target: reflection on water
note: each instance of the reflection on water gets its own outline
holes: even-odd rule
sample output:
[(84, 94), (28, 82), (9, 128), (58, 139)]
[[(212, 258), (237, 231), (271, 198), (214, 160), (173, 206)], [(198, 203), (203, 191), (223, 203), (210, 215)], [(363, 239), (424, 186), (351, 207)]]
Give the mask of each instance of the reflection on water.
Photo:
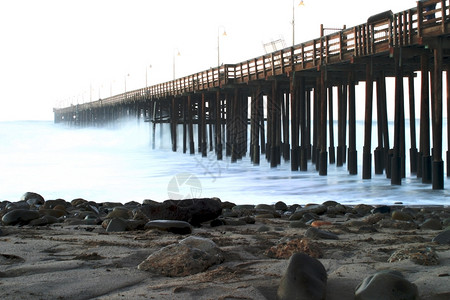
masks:
[[(79, 129), (69, 128), (49, 122), (0, 122), (0, 170), (0, 199), (15, 201), (26, 191), (34, 191), (42, 194), (46, 199), (61, 198), (68, 200), (79, 197), (99, 202), (111, 201), (115, 202), (140, 201), (147, 199), (161, 201), (169, 198), (169, 191), (172, 196), (194, 193), (200, 197), (218, 197), (225, 201), (240, 203), (271, 203), (283, 201), (289, 204), (320, 203), (327, 200), (333, 200), (344, 203), (392, 204), (396, 202), (407, 204), (447, 204), (448, 190), (433, 191), (430, 185), (425, 185), (407, 170), (407, 178), (402, 180), (402, 186), (392, 186), (384, 175), (372, 175), (372, 180), (361, 180), (361, 165), (356, 176), (348, 175), (346, 167), (328, 166), (328, 176), (319, 176), (314, 165), (308, 164), (308, 172), (291, 172), (289, 161), (274, 169), (262, 157), (260, 166), (253, 166), (247, 157), (237, 163), (231, 163), (228, 157), (218, 162), (210, 152), (206, 158), (197, 155), (170, 152), (169, 137), (156, 143), (158, 149), (152, 151), (149, 124), (133, 121), (113, 129)], [(180, 174), (190, 174), (189, 180), (180, 180)], [(358, 145), (358, 154), (362, 155), (362, 145)], [(448, 188), (450, 183), (445, 176), (444, 184)], [(357, 160), (361, 164), (362, 158)]]

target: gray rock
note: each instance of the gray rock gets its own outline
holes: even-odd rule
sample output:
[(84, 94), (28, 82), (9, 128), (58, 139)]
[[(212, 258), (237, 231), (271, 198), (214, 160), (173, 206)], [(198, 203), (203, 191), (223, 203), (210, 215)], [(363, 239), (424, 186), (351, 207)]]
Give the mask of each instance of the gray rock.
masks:
[(412, 221), (413, 219), (413, 218), (409, 213), (401, 211), (396, 211), (392, 212), (391, 216), (393, 220), (406, 221)]
[(283, 202), (282, 201), (278, 201), (274, 206), (275, 210), (279, 210), (284, 211), (288, 210), (288, 206)]
[(295, 253), (290, 259), (286, 272), (282, 278), (278, 289), (277, 294), (279, 300), (320, 300), (325, 299), (326, 294), (327, 276), (326, 270), (320, 261), (305, 254), (301, 253)]
[(151, 229), (155, 229), (163, 231), (165, 231), (177, 234), (188, 234), (192, 233), (192, 227), (189, 223), (184, 221), (170, 220), (152, 220), (154, 221), (150, 221), (145, 224), (144, 229), (148, 230)]
[(58, 218), (49, 215), (45, 215), (37, 219), (31, 220), (28, 225), (33, 226), (42, 226), (50, 224), (53, 224), (58, 222)]
[(413, 300), (418, 299), (418, 291), (416, 285), (406, 280), (400, 272), (388, 270), (386, 271), (382, 271), (367, 277), (357, 286), (355, 293), (355, 300), (367, 300), (390, 299), (396, 299)]
[(310, 227), (305, 233), (305, 236), (314, 239), (331, 239), (336, 240), (340, 238), (335, 234), (327, 231), (326, 231), (318, 229), (314, 227)]
[(441, 220), (439, 220), (435, 218), (425, 220), (421, 225), (420, 223), (420, 229), (438, 230), (440, 230), (442, 229), (442, 225), (440, 221)]
[(437, 243), (440, 244), (450, 244), (450, 229), (447, 229), (439, 234), (435, 237), (434, 237), (432, 241)]
[(124, 219), (118, 218), (113, 218), (108, 224), (107, 229), (106, 227), (106, 232), (121, 232), (126, 231), (127, 227), (127, 223)]
[(194, 237), (193, 236), (174, 244), (164, 247), (150, 255), (148, 258), (138, 265), (138, 269), (144, 271), (149, 271), (172, 277), (176, 277), (192, 275), (206, 270), (213, 265), (221, 263), (224, 259), (222, 252), (215, 244), (213, 241), (204, 238)]
[(2, 222), (6, 225), (27, 224), (32, 220), (37, 219), (40, 217), (39, 212), (31, 210), (21, 209), (15, 209), (5, 214), (2, 218)]
[(22, 196), (21, 200), (25, 201), (31, 206), (36, 206), (43, 205), (45, 202), (44, 198), (39, 194), (37, 193), (31, 192), (27, 192)]
[(176, 220), (188, 222), (193, 225), (198, 225), (204, 222), (213, 220), (220, 216), (222, 212), (221, 200), (217, 198), (200, 198), (198, 199), (171, 200), (167, 200), (161, 203), (142, 205), (139, 209), (143, 213), (151, 220)]

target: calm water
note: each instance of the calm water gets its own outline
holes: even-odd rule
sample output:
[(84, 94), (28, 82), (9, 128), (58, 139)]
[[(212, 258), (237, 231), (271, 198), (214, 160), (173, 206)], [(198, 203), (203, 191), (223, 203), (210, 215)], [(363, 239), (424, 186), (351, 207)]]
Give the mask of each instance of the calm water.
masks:
[[(148, 123), (138, 123), (134, 120), (122, 123), (114, 128), (100, 129), (72, 128), (46, 121), (0, 122), (0, 200), (17, 201), (25, 191), (33, 191), (42, 194), (47, 199), (62, 198), (69, 200), (79, 197), (98, 202), (123, 202), (150, 199), (161, 201), (171, 198), (200, 197), (219, 197), (223, 201), (231, 201), (239, 204), (250, 203), (272, 203), (281, 200), (289, 204), (297, 203), (301, 204), (333, 200), (343, 203), (393, 204), (398, 201), (408, 204), (448, 204), (450, 181), (445, 177), (445, 191), (434, 191), (410, 173), (407, 165), (407, 178), (403, 180), (401, 186), (392, 186), (385, 175), (374, 175), (371, 180), (361, 180), (361, 164), (357, 176), (348, 175), (346, 166), (338, 168), (331, 164), (328, 169), (328, 176), (319, 176), (314, 166), (310, 164), (307, 172), (291, 172), (289, 161), (273, 170), (261, 156), (261, 166), (253, 166), (248, 157), (237, 163), (230, 163), (229, 158), (217, 162), (211, 152), (206, 159), (197, 155), (182, 154), (180, 148), (176, 154), (170, 150), (170, 137), (167, 133), (164, 141), (156, 140), (156, 150), (151, 150), (151, 131)], [(362, 163), (363, 122), (358, 124), (358, 164)], [(371, 145), (376, 146), (375, 140)]]

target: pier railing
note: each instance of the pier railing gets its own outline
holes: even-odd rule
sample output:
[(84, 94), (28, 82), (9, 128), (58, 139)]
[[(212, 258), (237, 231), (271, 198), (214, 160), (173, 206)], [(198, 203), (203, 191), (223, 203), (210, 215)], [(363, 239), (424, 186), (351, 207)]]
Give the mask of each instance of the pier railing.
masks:
[[(131, 91), (95, 101), (77, 105), (78, 109), (82, 110), (107, 105), (123, 104), (129, 102), (171, 97), (199, 91), (212, 90), (229, 86), (233, 84), (240, 84), (261, 79), (265, 80), (275, 76), (287, 75), (294, 71), (310, 70), (319, 68), (324, 65), (331, 65), (346, 62), (351, 62), (355, 59), (388, 51), (392, 48), (413, 45), (422, 45), (424, 36), (429, 37), (441, 35), (448, 31), (450, 11), (449, 0), (430, 0), (425, 2), (418, 2), (416, 7), (394, 14), (389, 11), (372, 16), (363, 24), (348, 28), (290, 47), (235, 64), (227, 64), (206, 70), (170, 81)], [(63, 112), (73, 110), (73, 106), (55, 109), (55, 111)]]

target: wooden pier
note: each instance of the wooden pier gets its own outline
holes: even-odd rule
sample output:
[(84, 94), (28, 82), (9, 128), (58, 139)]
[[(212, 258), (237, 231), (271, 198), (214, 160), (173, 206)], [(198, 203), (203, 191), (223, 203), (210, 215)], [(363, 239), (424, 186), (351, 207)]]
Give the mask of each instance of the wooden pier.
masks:
[[(249, 154), (253, 164), (259, 164), (262, 154), (274, 168), (283, 161), (290, 161), (292, 171), (306, 171), (310, 159), (320, 175), (327, 175), (328, 164), (346, 165), (350, 174), (357, 175), (356, 122), (355, 101), (365, 101), (364, 143), (362, 157), (362, 179), (370, 179), (373, 173), (386, 175), (394, 185), (400, 185), (405, 176), (406, 134), (410, 134), (409, 152), (411, 172), (436, 189), (444, 189), (443, 135), (443, 71), (446, 71), (447, 108), (450, 109), (450, 10), (449, 0), (431, 0), (424, 2), (417, 2), (417, 6), (395, 14), (389, 11), (369, 17), (366, 23), (325, 35), (323, 27), (319, 38), (235, 64), (223, 65), (167, 82), (87, 103), (54, 109), (55, 121), (86, 126), (99, 125), (132, 115), (152, 121), (153, 143), (157, 123), (169, 123), (173, 152), (182, 147), (183, 152), (198, 153), (206, 157), (212, 150), (220, 161), (225, 154), (234, 162)], [(395, 78), (395, 104), (393, 133), (388, 130), (387, 92), (386, 77)], [(419, 138), (416, 137), (415, 121), (410, 123), (410, 133), (405, 132), (405, 101), (409, 102), (409, 120), (420, 118)], [(377, 145), (372, 145), (372, 116), (375, 104), (377, 114)], [(356, 99), (355, 86), (363, 80), (365, 84), (365, 99)], [(414, 77), (421, 73), (420, 99), (415, 99)], [(337, 112), (337, 136), (335, 140), (333, 128), (335, 111)], [(450, 153), (446, 152), (447, 169), (446, 174), (450, 175)], [(177, 146), (178, 134), (182, 134), (183, 147)], [(420, 113), (415, 112), (415, 101), (420, 101)], [(393, 145), (389, 146), (389, 134), (393, 134)], [(404, 88), (408, 89), (409, 99), (405, 99)], [(408, 86), (404, 87), (404, 78), (408, 78)], [(194, 129), (197, 137), (194, 141)]]

